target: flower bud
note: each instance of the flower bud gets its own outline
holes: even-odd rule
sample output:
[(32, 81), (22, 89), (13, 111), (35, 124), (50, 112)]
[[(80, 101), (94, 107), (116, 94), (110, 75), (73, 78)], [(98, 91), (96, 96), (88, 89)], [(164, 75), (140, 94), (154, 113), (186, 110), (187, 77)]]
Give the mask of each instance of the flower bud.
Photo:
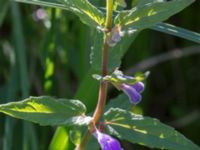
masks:
[(115, 31), (117, 32), (113, 32), (111, 40), (114, 42), (116, 42), (116, 43), (120, 41), (121, 40), (121, 36), (119, 31)]
[(109, 36), (110, 36), (107, 40), (107, 42), (110, 47), (114, 47), (117, 43), (121, 41), (121, 39), (124, 35), (124, 33), (125, 32), (121, 31), (121, 27), (119, 26), (115, 26), (112, 30)]

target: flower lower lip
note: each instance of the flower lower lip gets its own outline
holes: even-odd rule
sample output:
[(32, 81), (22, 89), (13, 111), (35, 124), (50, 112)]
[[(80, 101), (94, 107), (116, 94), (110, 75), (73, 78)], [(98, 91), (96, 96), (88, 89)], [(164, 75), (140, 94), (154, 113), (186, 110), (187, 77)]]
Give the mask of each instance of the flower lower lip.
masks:
[(141, 101), (142, 97), (140, 93), (144, 90), (144, 86), (143, 83), (139, 83), (139, 82), (133, 85), (123, 84), (121, 85), (121, 89), (124, 93), (128, 95), (130, 102), (134, 104), (137, 104)]

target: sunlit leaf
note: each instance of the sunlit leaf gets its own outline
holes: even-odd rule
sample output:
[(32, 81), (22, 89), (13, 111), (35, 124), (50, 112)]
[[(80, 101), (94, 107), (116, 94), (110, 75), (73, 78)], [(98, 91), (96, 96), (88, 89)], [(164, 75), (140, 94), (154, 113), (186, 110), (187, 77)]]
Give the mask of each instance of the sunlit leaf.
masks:
[(78, 16), (80, 17), (81, 21), (88, 25), (96, 28), (97, 26), (101, 26), (103, 25), (105, 21), (105, 17), (101, 11), (99, 10), (94, 6), (87, 0), (50, 0), (49, 1), (45, 0), (16, 0), (14, 1), (21, 2), (31, 4), (39, 5), (44, 6), (58, 8), (68, 10), (74, 13)]
[[(84, 79), (81, 83), (78, 90), (77, 91), (76, 96), (75, 94), (75, 99), (81, 99), (87, 107), (87, 111), (90, 112), (95, 109), (96, 101), (98, 98), (98, 82), (92, 78), (92, 73), (93, 75), (94, 71), (93, 69), (90, 69)], [(67, 143), (62, 142), (62, 136), (59, 137), (61, 138), (57, 138), (56, 135), (55, 135), (51, 144), (53, 148), (57, 146), (57, 145), (61, 145), (59, 146), (64, 148), (60, 148), (60, 150), (67, 150), (63, 147), (67, 147)], [(69, 137), (68, 133), (64, 132), (62, 128), (65, 128), (63, 127), (60, 129), (56, 130), (58, 135), (67, 134)], [(87, 87), (87, 92), (85, 92), (85, 87)], [(55, 149), (50, 149), (53, 150)]]
[(116, 135), (118, 138), (126, 140), (130, 142), (148, 146), (148, 147), (155, 148), (165, 149), (176, 150), (180, 149), (181, 150), (199, 150), (200, 148), (185, 137), (180, 133), (175, 130), (173, 128), (162, 123), (159, 120), (148, 117), (144, 117), (140, 115), (136, 115), (128, 111), (116, 108), (111, 108), (105, 113), (104, 117), (108, 126), (108, 131), (112, 134)]
[(24, 100), (25, 101), (13, 102), (9, 103), (0, 105), (0, 112), (1, 112), (16, 118), (22, 119), (36, 123), (38, 123), (41, 125), (72, 125), (74, 124), (79, 125), (88, 124), (91, 120), (91, 118), (89, 117), (84, 116), (84, 114), (86, 110), (85, 106), (79, 101), (77, 100), (73, 100), (59, 99), (57, 100), (53, 98), (45, 96), (41, 96), (43, 97), (31, 97)]
[(58, 150), (56, 149), (63, 150), (68, 150), (69, 148), (70, 139), (68, 134), (68, 130), (64, 127), (58, 127), (54, 134), (54, 135), (48, 149), (51, 150)]
[(131, 9), (131, 10), (122, 11), (116, 16), (115, 20), (115, 24), (122, 26), (125, 29), (130, 30), (141, 30), (152, 26), (167, 19), (171, 16), (177, 13), (182, 10), (189, 5), (195, 1), (193, 0), (177, 0), (167, 1), (163, 2), (163, 1), (156, 0), (154, 1), (150, 1), (150, 2), (146, 4), (146, 3), (139, 4)]
[(138, 6), (148, 5), (147, 4), (158, 2), (164, 2), (168, 0), (135, 0), (135, 3), (132, 4), (135, 6), (137, 5)]

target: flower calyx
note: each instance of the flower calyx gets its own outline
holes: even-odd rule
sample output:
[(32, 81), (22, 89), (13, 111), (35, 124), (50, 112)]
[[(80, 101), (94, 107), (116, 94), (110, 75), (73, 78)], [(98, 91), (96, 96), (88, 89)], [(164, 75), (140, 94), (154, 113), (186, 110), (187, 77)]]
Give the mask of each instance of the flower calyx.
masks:
[(122, 90), (129, 98), (130, 102), (135, 105), (139, 103), (140, 102), (142, 98), (141, 94), (144, 90), (145, 85), (144, 85), (143, 81), (148, 77), (149, 73), (150, 72), (142, 73), (137, 73), (134, 77), (130, 76), (124, 75), (122, 71), (118, 70), (116, 70), (110, 75), (106, 75), (108, 76), (103, 77), (99, 75), (93, 75), (94, 78), (98, 80), (103, 80), (112, 83), (118, 90)]

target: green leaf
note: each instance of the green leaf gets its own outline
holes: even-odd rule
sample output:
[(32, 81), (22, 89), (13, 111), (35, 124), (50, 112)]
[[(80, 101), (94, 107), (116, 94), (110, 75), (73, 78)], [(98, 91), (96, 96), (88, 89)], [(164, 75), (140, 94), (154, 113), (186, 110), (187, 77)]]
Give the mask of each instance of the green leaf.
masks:
[(168, 0), (136, 0), (135, 3), (135, 5), (141, 6), (151, 4), (149, 3), (160, 2), (164, 2)]
[[(81, 99), (83, 103), (87, 106), (87, 111), (90, 112), (95, 109), (96, 102), (98, 98), (98, 94), (99, 82), (95, 80), (92, 77), (92, 73), (93, 75), (95, 71), (92, 69), (90, 69), (84, 78), (80, 85), (78, 90), (77, 91), (75, 98), (77, 99)], [(57, 135), (55, 135), (53, 139), (51, 143), (52, 146), (50, 147), (54, 147), (58, 145), (59, 145), (64, 148), (62, 148), (59, 149), (62, 150), (69, 150), (65, 148), (67, 145), (67, 143), (62, 142), (62, 138), (60, 135), (60, 138), (55, 137)], [(67, 134), (68, 136), (68, 133), (67, 133), (62, 130), (56, 130), (58, 135)], [(85, 90), (86, 88), (84, 87), (87, 87), (87, 93)], [(53, 150), (55, 149), (50, 149)], [(62, 133), (63, 132), (65, 133)]]
[(72, 142), (73, 143), (75, 144), (73, 145), (79, 145), (81, 142), (81, 137), (83, 136), (81, 130), (76, 129), (72, 129), (71, 131), (70, 129), (69, 136), (70, 134), (70, 138)]
[(74, 13), (78, 16), (79, 16), (82, 22), (92, 27), (102, 26), (104, 24), (105, 20), (105, 15), (88, 1), (89, 0), (56, 0), (58, 1), (52, 0), (48, 0), (50, 1), (44, 0), (16, 0), (14, 1), (21, 2), (31, 4), (33, 4), (38, 5), (51, 7), (63, 9), (70, 11)]
[[(95, 108), (98, 97), (99, 83), (99, 82), (92, 78), (92, 75), (95, 71), (92, 69), (90, 69), (86, 74), (84, 78), (79, 86), (79, 87), (75, 95), (75, 99), (81, 99), (82, 102), (86, 105), (87, 109), (87, 113), (88, 113), (94, 110)], [(84, 87), (87, 87), (87, 93), (86, 90), (85, 91), (86, 88)]]
[[(72, 142), (76, 145), (79, 145), (82, 140), (82, 137), (83, 139), (85, 133), (86, 133), (88, 129), (85, 127), (81, 126), (81, 127), (72, 128), (70, 131), (70, 138)], [(91, 150), (96, 150), (100, 149), (100, 147), (96, 139), (92, 136), (90, 136), (86, 145), (85, 144), (85, 148), (86, 150), (93, 149)]]
[[(30, 88), (29, 78), (28, 71), (28, 64), (26, 56), (27, 56), (26, 42), (23, 31), (24, 27), (23, 29), (22, 20), (24, 19), (20, 11), (18, 4), (13, 1), (10, 1), (12, 22), (13, 41), (16, 57), (17, 62), (19, 71), (19, 86), (21, 91), (22, 97), (23, 98), (28, 97)], [(23, 122), (23, 136), (21, 137), (23, 140), (22, 144), (23, 150), (30, 148), (29, 147), (29, 145), (31, 149), (38, 149), (38, 141), (35, 128), (34, 127), (31, 123), (25, 122)]]
[(167, 19), (171, 16), (177, 13), (182, 10), (189, 5), (195, 1), (193, 0), (177, 0), (167, 1), (163, 2), (163, 1), (156, 0), (154, 1), (149, 1), (152, 2), (147, 4), (145, 3), (139, 4), (131, 9), (131, 10), (126, 11), (122, 11), (116, 16), (115, 20), (115, 24), (119, 25), (126, 29), (131, 30), (141, 30), (152, 26)]
[(200, 44), (200, 34), (186, 29), (179, 27), (169, 24), (165, 23), (161, 23), (157, 24), (152, 27), (151, 28), (151, 29), (162, 32), (169, 34), (189, 40), (193, 42), (198, 43)]
[(68, 134), (68, 130), (64, 127), (58, 127), (49, 146), (49, 150), (68, 150), (69, 148), (70, 139)]
[(173, 128), (162, 123), (159, 120), (148, 117), (144, 117), (140, 115), (136, 115), (128, 111), (116, 108), (116, 109), (111, 108), (111, 109), (107, 111), (104, 115), (106, 124), (108, 125), (108, 129), (110, 133), (115, 135), (121, 139), (123, 139), (133, 143), (137, 143), (143, 145), (153, 148), (167, 149), (174, 150), (199, 150), (200, 148)]
[(110, 108), (117, 108), (129, 110), (132, 108), (130, 107), (134, 107), (134, 105), (130, 105), (130, 102), (127, 95), (123, 94), (120, 95), (115, 98), (111, 99), (107, 105), (105, 106), (105, 110), (104, 112), (108, 111)]
[(86, 110), (85, 106), (80, 101), (76, 100), (59, 99), (57, 100), (53, 98), (45, 96), (41, 96), (43, 97), (31, 97), (19, 102), (13, 102), (5, 104), (0, 105), (0, 112), (1, 112), (16, 118), (22, 119), (36, 123), (38, 123), (41, 125), (80, 125), (87, 124), (91, 121), (90, 117), (83, 116), (86, 111)]
[[(109, 72), (111, 72), (115, 70), (116, 68), (120, 66), (121, 62), (121, 60), (124, 55), (127, 51), (129, 47), (134, 40), (138, 34), (140, 32), (136, 32), (132, 34), (125, 34), (124, 37), (122, 37), (121, 41), (114, 47), (110, 47), (108, 51), (108, 68)], [(101, 70), (101, 61), (103, 42), (104, 35), (102, 32), (98, 31), (96, 31), (96, 34), (94, 38), (94, 44), (92, 48), (90, 57), (92, 65), (92, 68), (94, 68), (94, 70), (99, 71)]]
[(125, 1), (126, 0), (114, 0), (113, 5), (113, 9), (115, 12), (118, 8), (118, 6), (122, 7), (123, 8), (127, 7), (127, 5)]

